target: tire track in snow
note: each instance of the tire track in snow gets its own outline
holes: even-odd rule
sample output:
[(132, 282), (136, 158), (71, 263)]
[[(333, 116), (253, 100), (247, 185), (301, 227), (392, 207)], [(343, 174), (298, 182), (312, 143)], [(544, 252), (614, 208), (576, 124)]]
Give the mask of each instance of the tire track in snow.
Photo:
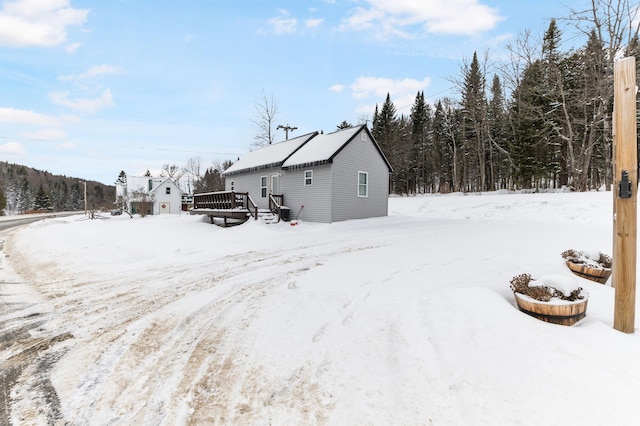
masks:
[[(51, 413), (61, 411), (65, 421), (83, 425), (97, 418), (115, 421), (173, 424), (179, 417), (197, 423), (211, 419), (251, 419), (256, 406), (284, 403), (290, 392), (308, 403), (301, 405), (305, 418), (316, 418), (318, 402), (303, 389), (309, 389), (309, 366), (298, 368), (288, 384), (282, 385), (274, 398), (273, 387), (259, 365), (239, 367), (235, 361), (246, 354), (252, 338), (249, 328), (274, 291), (283, 288), (285, 279), (293, 279), (328, 258), (341, 253), (369, 248), (346, 242), (297, 247), (291, 252), (254, 251), (192, 264), (182, 270), (189, 279), (163, 281), (162, 277), (173, 265), (147, 271), (146, 280), (140, 281), (140, 270), (116, 271), (107, 279), (85, 279), (91, 270), (67, 271), (62, 280), (59, 269), (51, 263), (31, 273), (42, 292), (56, 308), (56, 313), (45, 326), (50, 330), (57, 329), (63, 324), (72, 324), (78, 337), (68, 344), (69, 354), (60, 362), (73, 364), (81, 354), (86, 358), (75, 367), (79, 375), (64, 380), (76, 380), (61, 387), (60, 408), (48, 407)], [(186, 310), (184, 305), (190, 297), (205, 298), (208, 302)], [(238, 394), (246, 395), (246, 403), (230, 408), (229, 401), (235, 400)], [(20, 409), (24, 412), (37, 408), (22, 400)]]

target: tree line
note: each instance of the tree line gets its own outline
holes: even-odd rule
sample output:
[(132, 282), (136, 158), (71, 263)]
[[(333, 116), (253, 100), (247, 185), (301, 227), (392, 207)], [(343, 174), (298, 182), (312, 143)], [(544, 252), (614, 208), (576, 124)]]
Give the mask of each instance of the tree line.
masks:
[(92, 181), (84, 181), (77, 178), (50, 174), (49, 172), (31, 168), (27, 166), (0, 161), (0, 215), (25, 213), (33, 211), (77, 211), (85, 209), (84, 198), (85, 184), (87, 191), (87, 207), (92, 210), (110, 209), (115, 199), (115, 187)]
[(567, 20), (587, 39), (583, 45), (567, 50), (561, 50), (563, 35), (555, 19), (551, 20), (541, 40), (536, 41), (528, 31), (508, 46), (510, 61), (501, 67), (491, 66), (488, 55), (480, 59), (475, 52), (470, 61), (462, 65), (460, 76), (453, 81), (460, 95), (459, 101), (444, 97), (428, 105), (423, 92), (417, 93), (409, 115), (399, 114), (389, 95), (373, 115), (372, 132), (392, 166), (391, 192), (399, 194), (462, 191), (487, 191), (505, 189), (540, 189), (565, 187), (580, 191), (609, 187), (613, 183), (611, 158), (612, 152), (613, 64), (617, 58), (628, 56), (640, 57), (640, 43), (638, 39), (638, 4), (632, 5), (626, 0), (592, 1), (590, 10), (573, 13)]

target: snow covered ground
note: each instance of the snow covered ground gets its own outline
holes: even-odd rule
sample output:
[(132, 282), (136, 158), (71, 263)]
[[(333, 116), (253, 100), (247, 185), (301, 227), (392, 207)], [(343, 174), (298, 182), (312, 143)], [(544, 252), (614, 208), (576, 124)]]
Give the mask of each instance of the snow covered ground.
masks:
[[(211, 225), (199, 216), (110, 217), (106, 220), (80, 220), (82, 216), (44, 220), (0, 237), (6, 257), (0, 264), (0, 322), (18, 342), (0, 344), (0, 364), (12, 365), (13, 383), (5, 410), (14, 424), (43, 424), (54, 421), (71, 424), (166, 425), (182, 424), (565, 425), (637, 425), (640, 414), (640, 333), (624, 334), (612, 329), (614, 289), (576, 277), (590, 295), (586, 318), (570, 328), (546, 323), (519, 312), (509, 287), (510, 278), (522, 273), (571, 275), (559, 253), (567, 249), (612, 251), (612, 192), (579, 193), (445, 195), (390, 199), (388, 217), (328, 224), (270, 225), (254, 221), (227, 229)], [(31, 361), (19, 368), (12, 364), (36, 342), (40, 345)]]

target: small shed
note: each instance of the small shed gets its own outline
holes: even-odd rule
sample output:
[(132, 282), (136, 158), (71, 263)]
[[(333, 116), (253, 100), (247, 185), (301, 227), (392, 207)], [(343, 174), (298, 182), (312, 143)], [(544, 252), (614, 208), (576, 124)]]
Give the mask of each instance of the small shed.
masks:
[(226, 191), (248, 192), (260, 209), (269, 209), (269, 195), (279, 195), (283, 206), (289, 207), (291, 215), (305, 221), (329, 223), (337, 221), (384, 216), (388, 214), (389, 175), (393, 169), (365, 124), (326, 134), (313, 132), (250, 152), (224, 172)]

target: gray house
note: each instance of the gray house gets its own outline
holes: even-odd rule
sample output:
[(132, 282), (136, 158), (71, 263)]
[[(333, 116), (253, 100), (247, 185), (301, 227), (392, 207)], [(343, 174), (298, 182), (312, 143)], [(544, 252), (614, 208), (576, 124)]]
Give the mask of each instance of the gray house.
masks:
[(392, 170), (388, 161), (366, 126), (362, 125), (326, 134), (313, 132), (253, 151), (224, 171), (226, 191), (247, 192), (260, 209), (268, 209), (270, 195), (278, 195), (283, 205), (289, 208), (292, 218), (299, 214), (299, 219), (304, 221), (329, 223), (344, 220), (384, 216), (388, 215), (389, 175)]

